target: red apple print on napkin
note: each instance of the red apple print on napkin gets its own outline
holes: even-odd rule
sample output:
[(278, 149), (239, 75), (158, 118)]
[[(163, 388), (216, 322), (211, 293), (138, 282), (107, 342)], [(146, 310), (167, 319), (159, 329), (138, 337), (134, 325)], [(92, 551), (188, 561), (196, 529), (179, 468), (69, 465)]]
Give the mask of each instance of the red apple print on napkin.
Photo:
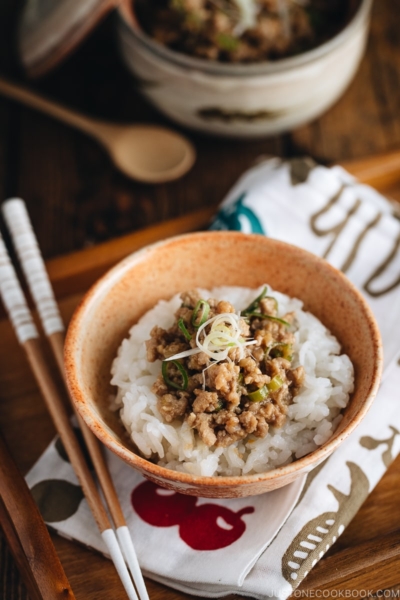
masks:
[(232, 544), (242, 536), (246, 528), (246, 524), (242, 519), (242, 515), (253, 513), (255, 508), (248, 506), (237, 512), (217, 504), (209, 503), (197, 505), (198, 498), (166, 490), (149, 481), (145, 481), (133, 490), (131, 497), (132, 506), (138, 515), (147, 523), (156, 527), (167, 527), (178, 525), (180, 538), (192, 549), (201, 551), (221, 549)]

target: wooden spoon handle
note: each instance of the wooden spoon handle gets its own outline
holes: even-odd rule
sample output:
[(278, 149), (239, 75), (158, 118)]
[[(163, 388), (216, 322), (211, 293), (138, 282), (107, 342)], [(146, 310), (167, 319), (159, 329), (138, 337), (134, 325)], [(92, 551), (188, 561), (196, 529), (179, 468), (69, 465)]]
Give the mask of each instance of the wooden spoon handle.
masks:
[(42, 112), (87, 133), (91, 135), (96, 135), (97, 129), (97, 125), (96, 121), (69, 109), (57, 103), (50, 101), (38, 94), (32, 92), (3, 78), (0, 78), (0, 93), (5, 96)]
[(47, 529), (25, 481), (14, 462), (4, 442), (0, 435), (0, 519), (4, 534), (18, 566), (32, 600), (74, 600), (74, 596)]

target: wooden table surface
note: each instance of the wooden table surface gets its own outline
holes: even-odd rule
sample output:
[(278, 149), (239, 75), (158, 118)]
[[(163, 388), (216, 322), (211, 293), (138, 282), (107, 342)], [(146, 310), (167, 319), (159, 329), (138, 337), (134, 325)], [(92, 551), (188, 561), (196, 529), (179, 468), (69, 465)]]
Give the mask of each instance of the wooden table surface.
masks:
[[(261, 153), (285, 156), (311, 155), (323, 164), (354, 159), (400, 148), (400, 0), (375, 0), (368, 50), (356, 78), (341, 100), (320, 119), (289, 134), (256, 141), (223, 140), (187, 133), (197, 148), (198, 159), (192, 171), (181, 180), (166, 185), (152, 186), (132, 182), (115, 170), (102, 149), (83, 135), (41, 115), (0, 98), (0, 197), (21, 196), (27, 203), (42, 250), (47, 259), (91, 246), (192, 211), (216, 205), (240, 175)], [(348, 590), (363, 592), (400, 588), (400, 504), (397, 493), (400, 482), (400, 459), (397, 459), (342, 536), (300, 587), (305, 591), (338, 594)], [(134, 83), (120, 61), (115, 48), (113, 20), (110, 15), (67, 61), (48, 77), (29, 85), (38, 90), (92, 115), (112, 120), (165, 123), (164, 119), (137, 94)], [(0, 427), (21, 470), (25, 472), (52, 438), (54, 432), (31, 378), (25, 375), (23, 360), (7, 323), (0, 320), (0, 358), (3, 363), (0, 379)], [(82, 548), (71, 553), (71, 542), (55, 537), (56, 547), (72, 584), (79, 587), (78, 599), (124, 598), (109, 562)], [(24, 81), (15, 54), (13, 41), (17, 10), (23, 0), (1, 0), (0, 5), (0, 73)], [(58, 259), (50, 264), (61, 296), (63, 313), (68, 317), (84, 289), (82, 274), (71, 276), (65, 259)], [(0, 600), (24, 600), (28, 597), (3, 540), (0, 544)], [(150, 597), (170, 600), (186, 596), (151, 582)], [(32, 430), (23, 442), (18, 441), (18, 425), (25, 418), (31, 419)], [(82, 581), (89, 569), (96, 582), (102, 581), (101, 593), (88, 583), (84, 586)], [(399, 180), (385, 191), (400, 200), (400, 185)], [(25, 397), (26, 401), (16, 406), (16, 397)], [(358, 556), (360, 567), (354, 571)], [(12, 412), (13, 426), (8, 424)]]

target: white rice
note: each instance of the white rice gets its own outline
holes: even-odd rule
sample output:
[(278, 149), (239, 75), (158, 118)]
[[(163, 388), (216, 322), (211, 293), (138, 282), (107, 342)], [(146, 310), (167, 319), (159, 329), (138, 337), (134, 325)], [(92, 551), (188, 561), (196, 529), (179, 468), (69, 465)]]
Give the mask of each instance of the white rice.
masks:
[[(274, 291), (269, 291), (279, 302), (279, 316), (294, 310), (296, 314), (292, 367), (303, 366), (306, 374), (304, 384), (288, 410), (288, 416), (283, 428), (271, 428), (265, 438), (258, 438), (252, 435), (225, 448), (209, 449), (184, 421), (165, 423), (157, 408), (157, 396), (150, 390), (161, 370), (161, 361), (147, 362), (145, 341), (150, 338), (150, 332), (155, 324), (167, 329), (174, 323), (174, 314), (181, 304), (180, 295), (176, 296), (169, 301), (161, 301), (140, 320), (129, 332), (129, 338), (123, 341), (112, 366), (112, 385), (117, 386), (118, 391), (113, 403), (113, 408), (120, 411), (121, 418), (133, 441), (144, 456), (167, 468), (202, 476), (222, 475), (227, 476), (260, 473), (288, 463), (311, 452), (328, 440), (342, 418), (340, 413), (347, 405), (354, 381), (353, 365), (347, 355), (340, 355), (340, 345), (316, 317), (302, 310), (302, 302)], [(256, 290), (236, 287), (218, 287), (210, 291), (200, 290), (202, 298), (211, 298), (230, 300), (237, 311), (242, 310), (262, 291), (264, 286)]]

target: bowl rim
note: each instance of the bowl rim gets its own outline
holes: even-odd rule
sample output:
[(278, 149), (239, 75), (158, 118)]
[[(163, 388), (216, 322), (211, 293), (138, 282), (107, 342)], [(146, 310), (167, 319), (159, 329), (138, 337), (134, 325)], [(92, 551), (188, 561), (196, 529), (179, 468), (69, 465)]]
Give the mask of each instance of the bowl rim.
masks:
[[(361, 293), (347, 277), (324, 259), (304, 249), (273, 238), (229, 230), (231, 231), (215, 231), (195, 232), (171, 237), (149, 245), (132, 253), (113, 267), (95, 282), (84, 296), (75, 311), (70, 322), (66, 336), (64, 352), (65, 373), (70, 394), (79, 413), (89, 427), (102, 443), (131, 466), (142, 472), (186, 487), (201, 486), (205, 488), (218, 488), (276, 480), (288, 475), (300, 474), (315, 467), (334, 451), (354, 430), (362, 420), (370, 408), (379, 388), (383, 365), (383, 350), (380, 332), (371, 308)], [(97, 297), (103, 297), (112, 287), (118, 281), (137, 263), (141, 261), (151, 252), (169, 244), (186, 239), (206, 236), (211, 238), (222, 235), (235, 238), (238, 243), (241, 236), (284, 248), (288, 247), (302, 253), (315, 264), (329, 270), (332, 276), (343, 282), (358, 301), (369, 324), (375, 357), (374, 370), (372, 381), (363, 405), (340, 433), (312, 452), (286, 465), (261, 473), (237, 476), (201, 476), (168, 469), (150, 461), (137, 454), (120, 442), (103, 426), (99, 425), (79, 385), (79, 365), (76, 359), (80, 346), (80, 329), (96, 301)]]
[(118, 7), (116, 13), (121, 23), (145, 49), (165, 62), (187, 70), (201, 72), (213, 76), (247, 77), (280, 73), (290, 71), (317, 61), (332, 52), (352, 36), (355, 31), (368, 19), (374, 0), (359, 0), (359, 5), (352, 18), (336, 35), (314, 48), (294, 56), (270, 61), (261, 61), (257, 63), (233, 64), (197, 58), (173, 50), (156, 41), (140, 29), (132, 8), (132, 0), (125, 0)]

